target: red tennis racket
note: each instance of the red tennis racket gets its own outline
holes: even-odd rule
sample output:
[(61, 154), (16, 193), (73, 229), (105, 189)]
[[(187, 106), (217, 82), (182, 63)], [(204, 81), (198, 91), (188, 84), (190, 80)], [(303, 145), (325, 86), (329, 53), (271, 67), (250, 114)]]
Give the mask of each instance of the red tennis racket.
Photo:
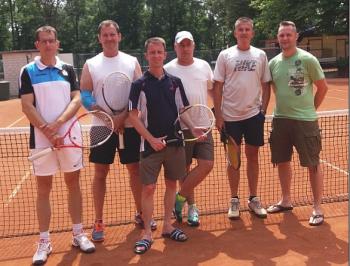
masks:
[[(112, 118), (106, 113), (101, 111), (91, 111), (81, 115), (72, 122), (67, 131), (62, 138), (64, 143), (68, 143), (59, 146), (55, 146), (49, 147), (28, 157), (28, 161), (33, 161), (44, 156), (49, 153), (55, 150), (63, 148), (93, 148), (101, 145), (107, 141), (112, 134), (114, 130), (114, 126)], [(94, 125), (90, 130), (88, 134), (82, 134), (82, 126), (92, 124)], [(81, 130), (77, 135), (77, 126)]]

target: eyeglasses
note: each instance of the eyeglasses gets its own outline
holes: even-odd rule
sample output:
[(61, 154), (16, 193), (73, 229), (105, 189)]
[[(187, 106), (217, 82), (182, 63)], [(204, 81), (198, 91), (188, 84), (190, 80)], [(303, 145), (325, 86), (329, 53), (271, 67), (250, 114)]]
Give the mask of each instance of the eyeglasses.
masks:
[(44, 44), (52, 44), (56, 43), (56, 39), (48, 39), (46, 40), (38, 40), (39, 43)]

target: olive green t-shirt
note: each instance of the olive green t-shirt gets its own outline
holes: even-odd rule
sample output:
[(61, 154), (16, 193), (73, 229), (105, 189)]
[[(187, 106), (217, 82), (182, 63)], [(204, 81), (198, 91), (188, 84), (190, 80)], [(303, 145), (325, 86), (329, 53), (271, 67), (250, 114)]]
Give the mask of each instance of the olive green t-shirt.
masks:
[(325, 78), (323, 71), (316, 57), (309, 53), (301, 49), (297, 48), (297, 52), (292, 56), (288, 58), (284, 58), (281, 53), (269, 61), (269, 66), (272, 77), (272, 81), (275, 87), (276, 105), (274, 112), (274, 117), (287, 118), (306, 121), (313, 121), (317, 119), (316, 109), (314, 105), (313, 82)]

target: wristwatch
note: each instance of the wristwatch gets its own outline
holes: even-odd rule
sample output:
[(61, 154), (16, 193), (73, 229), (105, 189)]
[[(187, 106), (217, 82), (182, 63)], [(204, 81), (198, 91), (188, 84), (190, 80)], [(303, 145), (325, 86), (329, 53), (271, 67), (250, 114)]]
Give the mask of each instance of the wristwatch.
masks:
[(266, 115), (266, 110), (261, 109), (260, 112), (264, 115)]

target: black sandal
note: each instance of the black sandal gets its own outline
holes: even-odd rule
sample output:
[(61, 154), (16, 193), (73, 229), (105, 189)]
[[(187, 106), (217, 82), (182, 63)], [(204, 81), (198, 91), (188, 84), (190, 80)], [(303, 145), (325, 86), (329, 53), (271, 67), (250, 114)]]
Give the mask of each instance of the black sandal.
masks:
[(137, 254), (143, 254), (150, 249), (151, 245), (153, 244), (153, 240), (143, 239), (141, 240), (136, 242), (134, 249), (134, 252)]
[(167, 238), (169, 238), (175, 241), (182, 242), (186, 241), (188, 239), (187, 235), (180, 229), (176, 228), (170, 233), (164, 233), (163, 232), (162, 237)]

